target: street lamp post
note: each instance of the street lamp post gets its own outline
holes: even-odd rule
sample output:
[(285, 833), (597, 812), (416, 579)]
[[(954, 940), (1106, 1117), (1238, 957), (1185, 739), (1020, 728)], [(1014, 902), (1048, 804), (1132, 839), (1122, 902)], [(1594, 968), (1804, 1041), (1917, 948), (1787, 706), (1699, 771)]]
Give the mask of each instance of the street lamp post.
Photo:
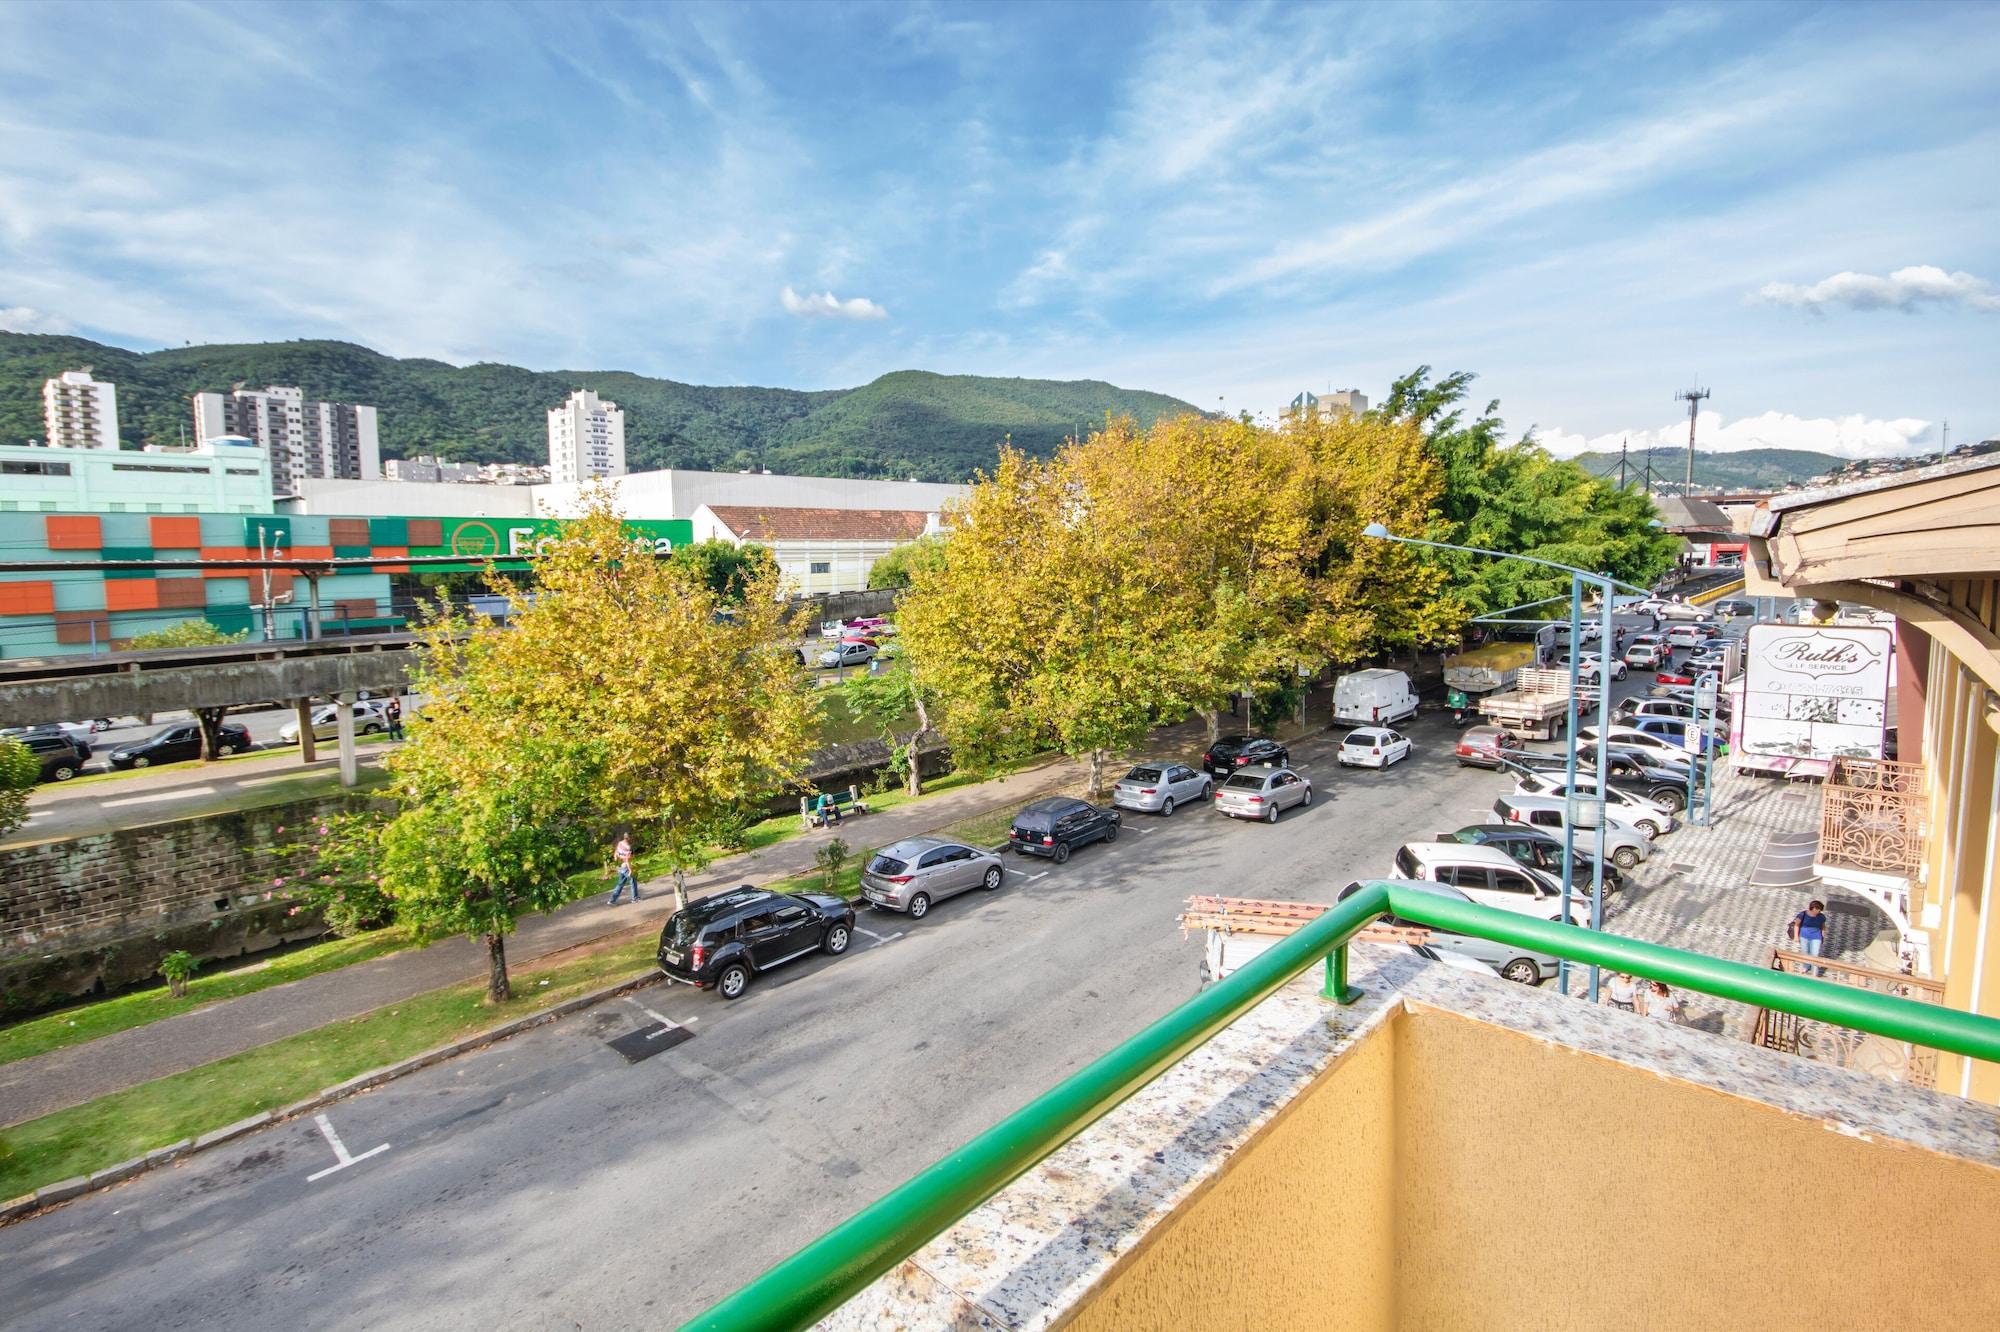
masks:
[[(1534, 557), (1469, 546), (1397, 536), (1378, 522), (1365, 526), (1362, 536), (1416, 546), (1455, 551), (1547, 567), (1570, 575), (1570, 682), (1567, 720), (1566, 815), (1564, 822), (1561, 920), (1568, 925), (1575, 879), (1575, 830), (1585, 805), (1594, 805), (1595, 844), (1592, 860), (1591, 929), (1602, 931), (1605, 840), (1603, 810), (1609, 781), (1607, 734), (1610, 716), (1611, 649), (1614, 632), (1613, 596), (1618, 588), (1641, 593), (1646, 591), (1604, 575)], [(1583, 589), (1587, 585), (1595, 589), (1601, 599), (1598, 679), (1598, 731), (1595, 800), (1584, 803), (1577, 798), (1577, 733), (1579, 718), (1579, 691), (1583, 657), (1582, 630)], [(1600, 970), (1594, 963), (1590, 968), (1588, 997), (1594, 1004), (1599, 998)], [(1563, 995), (1569, 992), (1568, 962), (1559, 958), (1559, 986)]]

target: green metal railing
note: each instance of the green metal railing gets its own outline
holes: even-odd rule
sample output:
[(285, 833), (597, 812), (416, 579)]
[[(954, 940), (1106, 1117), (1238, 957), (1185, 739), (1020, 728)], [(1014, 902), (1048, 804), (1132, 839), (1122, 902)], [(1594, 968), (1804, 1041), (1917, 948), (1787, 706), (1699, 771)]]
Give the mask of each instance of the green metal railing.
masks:
[(1476, 936), (1657, 980), (1720, 997), (1987, 1061), (2000, 1062), (2000, 1020), (1772, 971), (1440, 897), (1393, 881), (1374, 881), (1228, 977), (1212, 986), (684, 1325), (684, 1329), (799, 1329), (830, 1312), (1297, 975), (1324, 959), (1324, 994), (1345, 1003), (1359, 996), (1347, 983), (1347, 941), (1383, 913), (1449, 933)]

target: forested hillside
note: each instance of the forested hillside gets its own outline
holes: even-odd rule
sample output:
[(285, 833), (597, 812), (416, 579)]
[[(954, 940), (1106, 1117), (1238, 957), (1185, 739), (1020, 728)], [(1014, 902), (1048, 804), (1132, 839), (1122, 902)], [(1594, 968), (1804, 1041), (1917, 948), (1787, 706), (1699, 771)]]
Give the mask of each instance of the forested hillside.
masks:
[[(1773, 448), (1707, 453), (1697, 448), (1693, 480), (1697, 486), (1735, 491), (1759, 491), (1776, 489), (1793, 482), (1803, 483), (1845, 462), (1844, 458), (1814, 451)], [(1678, 487), (1687, 472), (1685, 449), (1661, 448), (1631, 451), (1623, 460), (1626, 479), (1636, 482), (1644, 479), (1649, 463), (1656, 488), (1662, 481)], [(1617, 480), (1620, 474), (1621, 456), (1614, 453), (1583, 453), (1575, 460), (1595, 475)]]
[(384, 458), (426, 453), (469, 462), (546, 462), (545, 411), (579, 387), (594, 389), (626, 410), (628, 467), (637, 470), (670, 466), (732, 470), (756, 466), (780, 472), (958, 481), (993, 463), (1003, 438), (1035, 454), (1050, 452), (1067, 434), (1112, 416), (1130, 415), (1144, 427), (1159, 417), (1197, 410), (1176, 398), (1097, 382), (1003, 379), (898, 371), (857, 389), (810, 392), (760, 387), (705, 387), (623, 372), (538, 371), (485, 363), (459, 368), (439, 361), (391, 358), (353, 344), (324, 341), (202, 346), (140, 353), (72, 337), (0, 333), (0, 443), (17, 444), (42, 436), (40, 385), (53, 374), (86, 366), (117, 385), (124, 445), (178, 443), (192, 418), (187, 400), (197, 391), (277, 384), (299, 386), (310, 397), (378, 406)]

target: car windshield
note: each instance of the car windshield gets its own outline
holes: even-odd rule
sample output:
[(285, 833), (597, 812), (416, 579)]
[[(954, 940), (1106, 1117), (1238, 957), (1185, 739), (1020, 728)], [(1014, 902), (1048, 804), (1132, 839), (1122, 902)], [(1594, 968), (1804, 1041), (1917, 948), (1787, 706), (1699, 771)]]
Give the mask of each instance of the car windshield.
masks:
[(1131, 768), (1123, 780), (1142, 783), (1161, 781), (1162, 771), (1159, 767), (1142, 767)]
[(886, 854), (878, 854), (869, 862), (868, 871), (874, 874), (888, 876), (900, 874), (907, 868), (906, 862)]
[(670, 944), (684, 945), (692, 941), (697, 931), (689, 912), (677, 913), (670, 919), (666, 928), (667, 940)]
[(1263, 791), (1267, 779), (1261, 775), (1239, 774), (1228, 778), (1224, 784), (1224, 790)]

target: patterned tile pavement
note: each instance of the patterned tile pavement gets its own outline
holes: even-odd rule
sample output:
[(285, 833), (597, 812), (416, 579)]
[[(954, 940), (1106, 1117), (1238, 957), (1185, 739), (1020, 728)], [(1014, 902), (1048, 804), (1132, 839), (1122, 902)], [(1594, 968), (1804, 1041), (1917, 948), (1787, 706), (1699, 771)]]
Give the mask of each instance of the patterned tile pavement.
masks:
[[(1715, 807), (1707, 827), (1685, 826), (1659, 840), (1648, 862), (1627, 876), (1625, 889), (1605, 904), (1605, 929), (1634, 938), (1759, 966), (1767, 965), (1771, 948), (1784, 941), (1787, 922), (1815, 896), (1826, 902), (1828, 918), (1827, 956), (1855, 961), (1886, 932), (1893, 957), (1894, 925), (1866, 898), (1813, 881), (1799, 888), (1768, 888), (1751, 883), (1758, 861), (1772, 835), (1817, 832), (1821, 799), (1816, 786), (1734, 775), (1717, 766)], [(1684, 996), (1690, 1025), (1747, 1039), (1756, 1016), (1752, 1008), (1691, 993)], [(1573, 976), (1572, 993), (1583, 993), (1586, 982)]]

